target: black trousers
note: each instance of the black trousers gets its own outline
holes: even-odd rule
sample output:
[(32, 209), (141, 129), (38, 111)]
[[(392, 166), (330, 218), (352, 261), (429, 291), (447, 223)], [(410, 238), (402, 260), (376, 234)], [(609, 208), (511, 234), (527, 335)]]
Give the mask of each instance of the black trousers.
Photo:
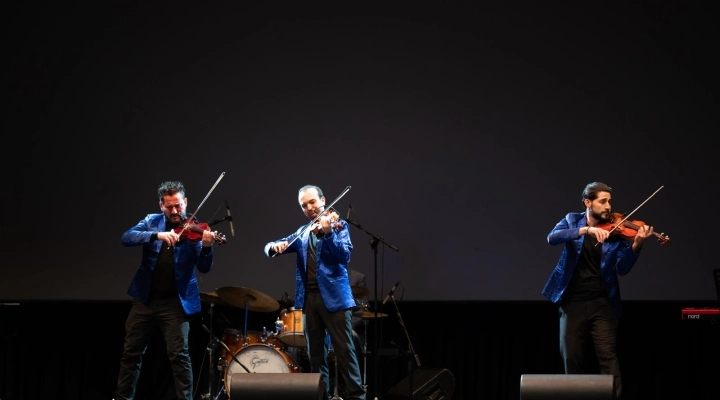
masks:
[(176, 391), (176, 395), (178, 399), (192, 400), (193, 390), (193, 378), (191, 360), (189, 353), (188, 338), (190, 323), (178, 298), (153, 300), (146, 304), (133, 300), (131, 309), (126, 321), (125, 327), (126, 333), (123, 352), (120, 362), (120, 370), (114, 399), (134, 399), (136, 386), (140, 375), (142, 359), (154, 331), (159, 327), (165, 341), (167, 353), (173, 373)]
[(578, 301), (562, 301), (560, 308), (560, 351), (564, 364), (565, 374), (583, 374), (590, 373), (590, 367), (588, 363), (588, 349), (593, 346), (598, 361), (600, 373), (614, 375), (614, 390), (616, 399), (621, 399), (622, 391), (622, 382), (620, 368), (617, 353), (617, 341), (618, 319), (612, 310), (606, 298), (599, 298), (590, 300)]
[(362, 379), (356, 349), (356, 343), (353, 338), (352, 319), (352, 309), (345, 310), (332, 313), (328, 311), (323, 302), (320, 293), (307, 293), (303, 310), (304, 326), (308, 343), (308, 351), (310, 362), (311, 372), (322, 374), (328, 398), (332, 397), (329, 378), (328, 347), (332, 345), (338, 368), (338, 374), (341, 381), (345, 383), (347, 394), (347, 400), (365, 400), (366, 394), (362, 384)]

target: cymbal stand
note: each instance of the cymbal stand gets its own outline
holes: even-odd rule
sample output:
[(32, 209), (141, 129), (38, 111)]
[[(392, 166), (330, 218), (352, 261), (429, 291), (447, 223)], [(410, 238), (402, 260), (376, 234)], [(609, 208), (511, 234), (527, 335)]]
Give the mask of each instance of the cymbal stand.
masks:
[[(213, 383), (215, 380), (215, 375), (213, 361), (213, 347), (216, 341), (216, 339), (211, 333), (210, 337), (210, 341), (205, 349), (208, 353), (209, 360), (208, 369), (208, 393), (201, 395), (201, 399), (211, 399), (213, 392)], [(210, 302), (210, 305), (208, 310), (210, 325), (212, 328), (213, 324), (213, 314), (214, 302)]]
[(408, 342), (408, 346), (409, 354), (411, 358), (408, 362), (408, 367), (409, 391), (409, 398), (413, 398), (412, 394), (414, 393), (412, 370), (413, 372), (412, 363), (413, 358), (418, 368), (422, 366), (420, 362), (419, 357), (414, 348), (411, 342), (409, 334), (407, 329), (402, 318), (401, 314), (395, 299), (394, 295), (391, 294), (389, 297), (391, 298), (395, 307), (400, 325), (402, 326)]
[(248, 341), (247, 330), (248, 315), (249, 305), (247, 298), (245, 301), (245, 314), (243, 332), (243, 337), (245, 341), (245, 346), (249, 345)]

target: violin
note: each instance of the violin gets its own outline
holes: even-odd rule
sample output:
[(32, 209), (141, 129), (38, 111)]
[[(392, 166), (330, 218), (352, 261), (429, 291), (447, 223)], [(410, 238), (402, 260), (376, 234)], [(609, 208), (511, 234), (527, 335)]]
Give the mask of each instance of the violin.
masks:
[[(620, 235), (627, 239), (633, 240), (641, 227), (646, 225), (644, 221), (634, 220), (630, 221), (626, 219), (626, 215), (621, 213), (613, 213), (612, 216), (613, 217), (612, 221), (605, 223), (596, 225), (595, 227), (608, 231), (613, 235)], [(662, 233), (652, 232), (657, 237), (659, 242), (663, 245), (670, 242), (670, 238), (666, 235)]]
[[(342, 227), (342, 223), (339, 220), (339, 215), (333, 208), (329, 208), (324, 211), (322, 215), (330, 217), (331, 223), (333, 225), (333, 229), (337, 229)], [(317, 221), (312, 224), (311, 229), (314, 234), (318, 234), (322, 232), (322, 227), (318, 219)]]
[[(191, 217), (186, 219), (181, 226), (173, 229), (174, 232), (180, 235), (180, 240), (188, 240), (193, 243), (195, 243), (202, 240), (204, 231), (210, 231), (210, 225), (207, 223), (199, 223), (196, 219)], [(220, 245), (227, 243), (227, 239), (223, 234), (217, 233), (213, 233), (216, 242)]]

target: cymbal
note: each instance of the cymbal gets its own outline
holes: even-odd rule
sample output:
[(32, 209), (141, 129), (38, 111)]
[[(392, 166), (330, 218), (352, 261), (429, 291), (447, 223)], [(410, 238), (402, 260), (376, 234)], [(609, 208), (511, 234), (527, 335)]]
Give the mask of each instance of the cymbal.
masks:
[(364, 287), (356, 286), (351, 286), (352, 292), (354, 298), (359, 298), (366, 297), (369, 293), (368, 289)]
[(221, 299), (230, 305), (240, 308), (246, 308), (251, 311), (268, 312), (276, 311), (280, 308), (278, 301), (263, 293), (249, 288), (228, 286), (226, 287), (217, 288), (216, 291), (220, 298)]
[(229, 304), (222, 300), (217, 293), (218, 292), (213, 291), (211, 292), (200, 292), (200, 297), (201, 301), (213, 303), (219, 305), (229, 305)]
[[(355, 317), (359, 317), (363, 319), (367, 319), (376, 318), (376, 313), (372, 311), (366, 310), (360, 310), (362, 311), (357, 311), (353, 313), (354, 318)], [(377, 318), (387, 317), (388, 315), (389, 314), (381, 313), (377, 313)]]

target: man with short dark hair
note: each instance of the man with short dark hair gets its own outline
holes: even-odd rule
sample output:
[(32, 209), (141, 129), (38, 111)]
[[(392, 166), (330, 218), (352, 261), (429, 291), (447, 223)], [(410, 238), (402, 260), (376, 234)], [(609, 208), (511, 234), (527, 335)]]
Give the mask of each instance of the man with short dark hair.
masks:
[(585, 351), (586, 344), (593, 344), (601, 373), (614, 375), (614, 389), (616, 398), (621, 400), (622, 382), (616, 347), (618, 323), (622, 310), (618, 276), (628, 274), (636, 262), (645, 240), (654, 233), (651, 226), (643, 225), (632, 240), (599, 227), (613, 222), (612, 203), (612, 188), (601, 182), (592, 182), (585, 187), (581, 198), (586, 211), (578, 213), (569, 213), (556, 224), (547, 237), (549, 245), (564, 245), (563, 251), (542, 292), (549, 299), (560, 306), (560, 348), (566, 374), (579, 374), (588, 373)]

